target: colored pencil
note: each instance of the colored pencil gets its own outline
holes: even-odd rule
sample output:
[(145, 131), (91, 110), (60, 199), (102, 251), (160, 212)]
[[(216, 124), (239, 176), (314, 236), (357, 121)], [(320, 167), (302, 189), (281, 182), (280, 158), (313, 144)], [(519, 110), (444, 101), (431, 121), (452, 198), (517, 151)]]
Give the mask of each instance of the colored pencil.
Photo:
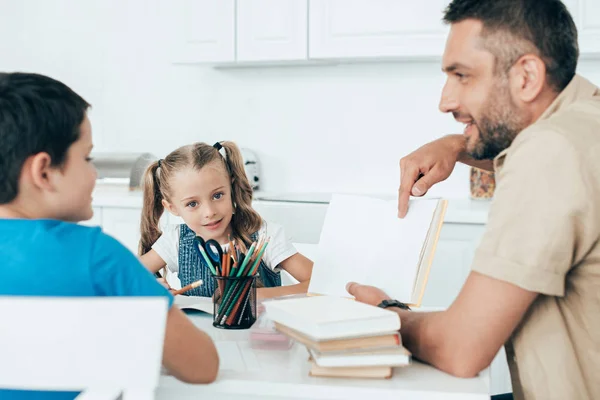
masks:
[(200, 279), (200, 280), (194, 282), (188, 285), (187, 285), (180, 289), (175, 291), (171, 294), (176, 295), (182, 294), (186, 292), (202, 285), (203, 284), (203, 280)]

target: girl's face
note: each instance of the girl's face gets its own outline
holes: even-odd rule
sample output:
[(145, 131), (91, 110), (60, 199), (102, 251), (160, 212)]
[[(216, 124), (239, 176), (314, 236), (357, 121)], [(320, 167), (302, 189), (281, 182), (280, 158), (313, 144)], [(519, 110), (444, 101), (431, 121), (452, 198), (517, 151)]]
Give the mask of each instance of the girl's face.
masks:
[(205, 240), (214, 239), (222, 244), (226, 243), (231, 232), (230, 224), (234, 210), (231, 191), (231, 179), (220, 163), (214, 162), (206, 165), (198, 171), (192, 168), (187, 168), (177, 172), (171, 177), (170, 187), (172, 192), (170, 202), (163, 200), (163, 206), (173, 214), (182, 218), (189, 228)]

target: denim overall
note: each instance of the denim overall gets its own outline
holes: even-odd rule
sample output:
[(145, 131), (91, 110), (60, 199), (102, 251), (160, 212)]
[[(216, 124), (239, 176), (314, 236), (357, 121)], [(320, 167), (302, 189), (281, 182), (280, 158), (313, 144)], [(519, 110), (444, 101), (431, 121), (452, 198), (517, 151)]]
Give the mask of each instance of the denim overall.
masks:
[[(211, 297), (215, 290), (215, 284), (212, 278), (212, 273), (206, 264), (205, 260), (199, 256), (194, 246), (196, 246), (194, 240), (197, 234), (184, 224), (180, 224), (179, 252), (179, 277), (182, 287), (201, 279), (204, 281), (202, 285), (183, 294), (190, 296), (198, 296)], [(263, 283), (264, 287), (272, 287), (281, 286), (281, 278), (279, 273), (274, 272), (261, 261), (257, 273)], [(258, 231), (250, 236), (253, 241), (258, 240)]]

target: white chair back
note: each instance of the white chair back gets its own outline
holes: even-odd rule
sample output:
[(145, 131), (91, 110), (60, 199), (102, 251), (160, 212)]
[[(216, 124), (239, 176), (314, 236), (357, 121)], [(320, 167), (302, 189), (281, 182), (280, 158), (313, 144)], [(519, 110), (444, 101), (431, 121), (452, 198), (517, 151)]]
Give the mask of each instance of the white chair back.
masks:
[(108, 399), (121, 393), (124, 399), (152, 399), (159, 380), (166, 323), (167, 298), (154, 297), (28, 297), (0, 296), (0, 388), (33, 390), (74, 391), (84, 390), (80, 398), (95, 399)]

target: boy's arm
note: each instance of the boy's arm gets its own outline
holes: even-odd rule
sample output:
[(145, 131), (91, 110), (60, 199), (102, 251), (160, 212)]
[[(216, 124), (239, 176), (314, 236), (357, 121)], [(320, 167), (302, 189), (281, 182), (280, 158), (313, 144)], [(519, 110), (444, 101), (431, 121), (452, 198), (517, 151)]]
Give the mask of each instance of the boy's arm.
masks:
[(171, 374), (180, 380), (190, 383), (211, 383), (216, 379), (219, 367), (219, 358), (214, 344), (209, 336), (194, 326), (184, 313), (175, 307), (171, 307), (167, 316), (167, 325), (163, 353), (163, 364)]
[(178, 309), (172, 306), (173, 297), (151, 274), (130, 251), (113, 238), (98, 231), (92, 255), (91, 276), (98, 296), (163, 296), (169, 299), (169, 310), (167, 316), (163, 353), (163, 363), (170, 373), (179, 379), (192, 383), (208, 383), (214, 381), (218, 372), (219, 361), (215, 346), (211, 339), (203, 332), (194, 326), (188, 318)]
[[(538, 294), (512, 284), (472, 271), (457, 298), (447, 311), (439, 312), (416, 312), (403, 310), (396, 308), (388, 308), (400, 314), (402, 340), (407, 349), (416, 357), (450, 374), (462, 377), (473, 377), (490, 364), (501, 347), (508, 339)], [(347, 289), (357, 300), (375, 305), (389, 297), (379, 289), (369, 286), (350, 284)]]

